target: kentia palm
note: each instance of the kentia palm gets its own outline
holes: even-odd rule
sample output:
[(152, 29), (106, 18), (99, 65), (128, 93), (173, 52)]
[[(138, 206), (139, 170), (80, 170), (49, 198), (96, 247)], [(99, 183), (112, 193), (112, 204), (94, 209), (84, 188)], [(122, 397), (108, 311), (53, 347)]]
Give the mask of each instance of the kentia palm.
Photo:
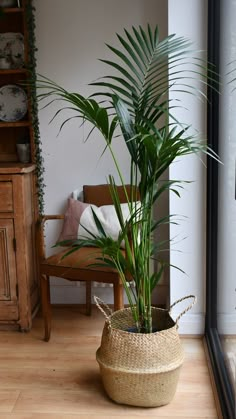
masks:
[[(157, 203), (164, 191), (171, 190), (179, 196), (180, 181), (176, 180), (162, 181), (161, 176), (175, 159), (184, 155), (201, 152), (215, 156), (205, 143), (189, 134), (189, 127), (178, 122), (172, 114), (172, 103), (168, 96), (170, 89), (196, 95), (204, 95), (204, 87), (207, 83), (207, 70), (202, 61), (196, 57), (191, 58), (190, 41), (171, 35), (160, 42), (157, 26), (153, 31), (149, 25), (145, 32), (142, 27), (132, 28), (131, 32), (125, 31), (125, 38), (117, 35), (121, 45), (121, 50), (107, 45), (115, 56), (116, 60), (101, 60), (111, 68), (111, 74), (92, 84), (96, 87), (96, 92), (87, 99), (78, 93), (72, 93), (45, 77), (39, 75), (36, 86), (44, 91), (38, 95), (39, 100), (50, 99), (46, 106), (58, 99), (64, 100), (74, 114), (63, 122), (60, 129), (72, 118), (77, 117), (92, 125), (90, 133), (96, 128), (100, 131), (113, 158), (121, 184), (125, 187), (125, 182), (112, 147), (114, 138), (119, 134), (121, 141), (125, 141), (130, 158), (130, 183), (133, 188), (132, 199), (127, 198), (131, 215), (129, 220), (124, 220), (115, 182), (112, 176), (108, 176), (112, 198), (121, 227), (120, 235), (116, 242), (107, 236), (94, 212), (94, 217), (100, 236), (77, 240), (70, 253), (84, 246), (97, 246), (103, 251), (103, 258), (98, 258), (97, 262), (115, 268), (119, 271), (138, 332), (152, 333), (152, 320), (151, 301), (152, 293), (162, 274), (165, 263), (159, 260), (159, 272), (150, 272), (150, 259), (160, 254), (160, 245), (154, 243), (153, 233), (162, 224), (171, 222), (171, 215), (158, 220), (153, 220), (153, 205)], [(193, 87), (193, 82), (196, 78), (201, 81), (203, 87), (202, 92)], [(123, 239), (125, 243), (126, 257), (122, 253), (120, 246)], [(126, 280), (127, 274), (134, 283), (134, 287), (129, 287)], [(65, 108), (61, 108), (55, 113), (54, 119)], [(141, 207), (137, 205), (138, 198), (141, 200)]]

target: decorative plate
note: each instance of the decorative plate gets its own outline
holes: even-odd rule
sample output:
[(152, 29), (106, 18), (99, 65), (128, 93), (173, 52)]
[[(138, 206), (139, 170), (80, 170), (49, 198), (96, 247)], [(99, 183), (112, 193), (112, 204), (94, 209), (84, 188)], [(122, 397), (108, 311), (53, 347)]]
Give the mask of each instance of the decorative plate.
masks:
[(26, 115), (27, 111), (28, 102), (27, 100), (27, 96), (25, 92), (22, 88), (17, 85), (5, 85), (0, 88), (0, 120), (7, 122), (15, 122), (20, 120)]
[(15, 0), (0, 0), (0, 7), (7, 7), (5, 8), (11, 7), (15, 7), (16, 5), (16, 4)]
[(4, 57), (8, 60), (9, 64), (9, 68), (22, 68), (24, 64), (24, 36), (20, 33), (9, 32), (7, 33), (0, 33), (0, 56)]

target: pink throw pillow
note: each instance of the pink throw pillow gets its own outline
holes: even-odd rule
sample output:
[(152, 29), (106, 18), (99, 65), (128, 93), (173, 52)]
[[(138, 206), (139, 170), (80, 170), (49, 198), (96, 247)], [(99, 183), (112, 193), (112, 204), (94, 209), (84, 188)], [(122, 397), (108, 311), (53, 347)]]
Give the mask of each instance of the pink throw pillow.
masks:
[(81, 216), (83, 212), (90, 204), (84, 203), (80, 201), (71, 198), (68, 199), (68, 204), (66, 212), (64, 217), (64, 221), (61, 233), (59, 237), (58, 242), (69, 240), (74, 241), (78, 238), (78, 232), (80, 221)]

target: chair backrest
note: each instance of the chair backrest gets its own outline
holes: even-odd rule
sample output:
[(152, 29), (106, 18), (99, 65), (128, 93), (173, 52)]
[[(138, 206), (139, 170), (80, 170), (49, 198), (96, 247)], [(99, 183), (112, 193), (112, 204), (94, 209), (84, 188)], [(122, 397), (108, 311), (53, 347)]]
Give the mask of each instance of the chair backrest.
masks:
[[(100, 185), (83, 185), (84, 202), (96, 205), (96, 206), (111, 205), (113, 204), (108, 184), (104, 184)], [(127, 202), (126, 196), (122, 185), (118, 186), (117, 185), (117, 189), (121, 203), (123, 203)], [(132, 190), (130, 185), (125, 185), (129, 197), (131, 197), (131, 192)]]

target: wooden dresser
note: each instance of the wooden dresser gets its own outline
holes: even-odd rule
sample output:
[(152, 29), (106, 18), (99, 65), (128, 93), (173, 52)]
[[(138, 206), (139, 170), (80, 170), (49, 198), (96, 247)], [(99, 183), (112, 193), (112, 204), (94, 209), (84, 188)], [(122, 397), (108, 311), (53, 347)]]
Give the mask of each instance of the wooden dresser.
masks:
[(35, 136), (36, 112), (32, 94), (34, 85), (26, 81), (31, 79), (35, 64), (34, 50), (34, 29), (33, 6), (31, 0), (12, 0), (4, 3), (7, 7), (0, 6), (0, 94), (0, 233), (0, 329), (18, 329), (24, 331), (30, 330), (32, 323), (32, 318), (39, 305), (39, 293), (35, 227), (38, 216), (37, 177), (35, 170), (36, 153), (38, 153)]
[(18, 328), (22, 331), (28, 331), (31, 327), (33, 314), (37, 310), (39, 302), (39, 292), (38, 285), (36, 260), (34, 198), (32, 195), (34, 180), (34, 174), (35, 166), (32, 164), (6, 163), (8, 164), (1, 163), (0, 166), (0, 328)]

